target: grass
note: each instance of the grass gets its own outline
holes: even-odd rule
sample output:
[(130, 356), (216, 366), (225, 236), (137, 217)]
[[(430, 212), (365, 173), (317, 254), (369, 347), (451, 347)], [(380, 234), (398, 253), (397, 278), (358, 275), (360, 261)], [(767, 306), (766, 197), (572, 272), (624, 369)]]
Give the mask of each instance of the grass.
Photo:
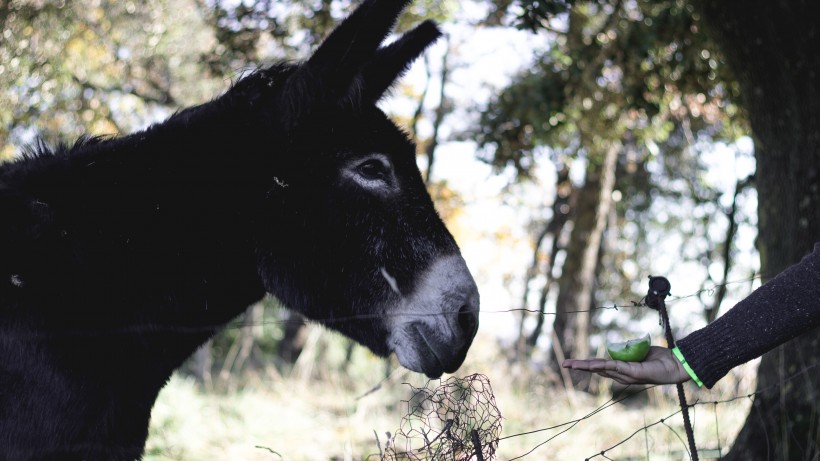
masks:
[[(385, 381), (384, 362), (358, 349), (353, 363), (345, 373), (338, 370), (338, 363), (301, 363), (286, 376), (268, 372), (246, 372), (229, 384), (218, 383), (217, 390), (206, 391), (191, 378), (176, 374), (162, 392), (153, 412), (145, 460), (341, 460), (379, 459), (379, 449), (399, 427), (411, 393), (405, 382), (420, 388), (428, 381), (422, 376), (396, 368)], [(571, 399), (567, 390), (548, 379), (549, 374), (509, 365), (491, 339), (479, 338), (462, 370), (464, 374), (481, 373), (489, 377), (497, 405), (503, 417), (503, 430), (497, 453), (498, 460), (508, 460), (532, 451), (521, 459), (585, 460), (635, 434), (630, 440), (594, 459), (653, 460), (687, 459), (683, 426), (680, 415), (668, 416), (679, 410), (673, 386), (655, 387), (598, 411), (613, 396), (608, 382), (601, 381), (599, 396), (574, 391)], [(720, 446), (724, 455), (748, 413), (749, 399), (743, 398), (731, 403), (699, 405), (693, 411), (697, 442), (703, 459)], [(754, 364), (737, 369), (711, 390), (687, 387), (689, 400), (716, 401), (750, 393), (754, 385)], [(325, 348), (337, 339), (326, 338)], [(640, 428), (655, 423), (647, 431)], [(516, 435), (538, 430), (529, 435)]]

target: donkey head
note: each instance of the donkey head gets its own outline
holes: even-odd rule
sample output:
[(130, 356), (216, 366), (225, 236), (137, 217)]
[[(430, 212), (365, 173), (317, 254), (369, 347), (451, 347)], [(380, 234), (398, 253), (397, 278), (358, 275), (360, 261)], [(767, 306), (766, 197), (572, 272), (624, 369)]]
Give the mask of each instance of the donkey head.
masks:
[(267, 289), (292, 309), (341, 332), (383, 356), (394, 352), (403, 366), (433, 377), (456, 370), (462, 363), (478, 327), (478, 291), (453, 239), (436, 213), (415, 162), (415, 145), (375, 105), (407, 67), (441, 34), (433, 22), (424, 22), (388, 46), (380, 46), (408, 0), (367, 0), (330, 35), (309, 60), (301, 64), (274, 67), (261, 71), (277, 101), (270, 114), (282, 132), (286, 152), (273, 161), (274, 176), (268, 198), (270, 222), (259, 240), (259, 270)]

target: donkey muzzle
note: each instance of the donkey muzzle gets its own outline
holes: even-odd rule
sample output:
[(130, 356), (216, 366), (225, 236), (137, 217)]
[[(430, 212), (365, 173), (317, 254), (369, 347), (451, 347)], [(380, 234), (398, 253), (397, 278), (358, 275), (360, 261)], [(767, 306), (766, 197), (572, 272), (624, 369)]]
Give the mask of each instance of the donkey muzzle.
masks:
[(402, 300), (399, 311), (392, 319), (388, 344), (403, 366), (432, 378), (456, 371), (462, 364), (478, 328), (479, 298), (477, 287), (462, 257), (457, 254), (438, 258), (425, 272), (413, 292)]

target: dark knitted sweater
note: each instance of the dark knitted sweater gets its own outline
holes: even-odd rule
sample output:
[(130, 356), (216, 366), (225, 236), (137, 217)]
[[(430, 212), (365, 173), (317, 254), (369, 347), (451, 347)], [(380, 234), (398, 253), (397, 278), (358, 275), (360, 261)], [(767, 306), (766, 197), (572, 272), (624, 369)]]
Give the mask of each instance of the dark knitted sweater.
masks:
[(817, 243), (813, 252), (759, 288), (711, 324), (676, 342), (678, 347), (691, 367), (706, 387), (710, 388), (731, 369), (757, 357), (787, 341), (820, 326), (820, 243)]

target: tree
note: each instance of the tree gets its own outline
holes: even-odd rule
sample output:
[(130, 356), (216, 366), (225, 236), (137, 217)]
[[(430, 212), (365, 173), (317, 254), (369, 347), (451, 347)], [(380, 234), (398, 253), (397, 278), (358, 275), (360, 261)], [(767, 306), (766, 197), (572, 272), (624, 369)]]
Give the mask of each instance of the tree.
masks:
[[(820, 83), (820, 35), (816, 5), (806, 1), (782, 3), (758, 0), (717, 2), (695, 0), (701, 19), (718, 43), (737, 79), (754, 136), (756, 153), (759, 226), (758, 247), (761, 259), (761, 269), (765, 278), (772, 277), (807, 254), (820, 238)], [(815, 460), (820, 452), (819, 394), (820, 382), (820, 331), (814, 330), (764, 355), (758, 371), (757, 394), (752, 410), (726, 460), (778, 459), (787, 460)]]
[[(563, 250), (561, 243), (561, 235), (570, 217), (569, 212), (573, 208), (572, 204), (576, 194), (569, 177), (569, 168), (565, 165), (561, 165), (557, 171), (555, 188), (556, 196), (553, 202), (549, 220), (545, 223), (539, 223), (541, 229), (538, 233), (534, 243), (532, 263), (525, 276), (519, 328), (519, 336), (516, 351), (518, 360), (523, 360), (536, 345), (543, 329), (546, 313), (546, 305), (554, 280), (554, 271), (558, 252)], [(544, 273), (545, 280), (538, 297), (538, 314), (536, 318), (536, 323), (529, 335), (524, 331), (527, 318), (530, 289), (530, 284), (540, 270)], [(546, 260), (545, 267), (541, 268), (540, 264), (542, 248), (547, 238), (551, 241), (548, 252), (543, 256)]]
[[(617, 79), (626, 94), (650, 104), (645, 109), (674, 112), (683, 107), (690, 115), (678, 119), (685, 132), (699, 137), (712, 120), (730, 140), (736, 129), (744, 130), (746, 117), (754, 138), (757, 171), (754, 181), (758, 194), (758, 246), (764, 278), (771, 278), (810, 251), (820, 234), (820, 194), (817, 177), (820, 172), (820, 59), (817, 9), (809, 2), (711, 2), (704, 0), (681, 0), (656, 2), (586, 1), (571, 0), (548, 2), (522, 0), (521, 24), (537, 30), (554, 30), (557, 17), (573, 19), (573, 11), (607, 10), (613, 24), (633, 23), (635, 27), (601, 30), (597, 40), (618, 42), (621, 55), (647, 57), (632, 61), (639, 65), (623, 68), (623, 77)], [(765, 355), (759, 369), (755, 404), (727, 459), (814, 459), (820, 451), (818, 399), (820, 332), (813, 331)], [(646, 85), (628, 85), (632, 76), (646, 81)], [(625, 111), (634, 106), (628, 97), (620, 103)], [(509, 155), (515, 150), (502, 150), (513, 162), (522, 155)], [(603, 48), (595, 54), (607, 60), (607, 51)], [(542, 77), (549, 81), (553, 74), (544, 71)], [(708, 122), (695, 129), (691, 122)], [(560, 102), (568, 99), (565, 92)], [(672, 99), (662, 99), (671, 93)]]
[[(562, 357), (586, 357), (590, 356), (589, 339), (592, 308), (595, 304), (593, 293), (600, 252), (607, 220), (612, 204), (612, 193), (614, 189), (615, 169), (619, 146), (613, 143), (607, 147), (598, 165), (594, 168), (588, 168), (584, 185), (578, 193), (576, 215), (566, 254), (566, 258), (559, 281), (559, 289), (556, 305), (556, 314), (553, 327), (555, 333), (553, 350), (560, 348)], [(572, 379), (575, 384), (587, 376), (577, 373)], [(559, 368), (561, 361), (559, 356), (553, 363), (555, 368)]]
[[(628, 294), (632, 283), (627, 276), (598, 269), (601, 260), (637, 259), (648, 250), (640, 237), (658, 209), (654, 202), (691, 202), (692, 206), (713, 206), (719, 193), (699, 180), (704, 168), (695, 154), (701, 140), (735, 139), (743, 122), (734, 102), (736, 91), (709, 37), (694, 23), (692, 7), (676, 1), (617, 1), (523, 2), (522, 25), (555, 37), (551, 48), (540, 55), (534, 67), (524, 72), (485, 109), (477, 136), (488, 161), (499, 167), (513, 166), (524, 179), (537, 161), (535, 151), (547, 149), (558, 166), (581, 158), (586, 164), (584, 181), (578, 189), (571, 213), (571, 232), (559, 278), (554, 328), (557, 338), (553, 346), (562, 348), (565, 355), (584, 356), (589, 353), (589, 336), (594, 332), (592, 311), (597, 295), (607, 289)], [(637, 235), (622, 234), (619, 242), (604, 249), (602, 234), (611, 221)], [(660, 164), (665, 171), (649, 175), (648, 164)], [(675, 227), (675, 218), (664, 212), (664, 226)], [(707, 248), (686, 256), (700, 260)], [(556, 356), (551, 365), (557, 370), (560, 357)], [(693, 231), (705, 235), (708, 225)]]

